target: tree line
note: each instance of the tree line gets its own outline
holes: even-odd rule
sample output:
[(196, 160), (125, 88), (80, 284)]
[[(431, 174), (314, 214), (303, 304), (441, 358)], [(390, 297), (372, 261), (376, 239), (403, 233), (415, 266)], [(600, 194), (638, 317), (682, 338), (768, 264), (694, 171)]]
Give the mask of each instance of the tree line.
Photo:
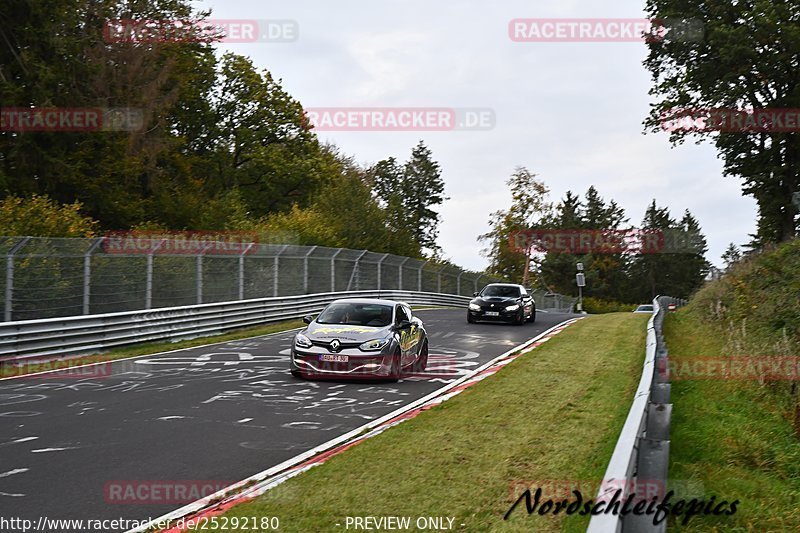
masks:
[[(478, 238), (485, 244), (484, 253), (490, 261), (489, 269), (493, 274), (532, 286), (540, 286), (557, 293), (577, 295), (576, 270), (578, 262), (583, 264), (585, 280), (584, 295), (605, 300), (633, 303), (650, 301), (657, 294), (687, 297), (702, 285), (710, 266), (705, 257), (707, 245), (699, 223), (687, 208), (680, 217), (674, 217), (666, 207), (659, 207), (654, 199), (646, 208), (641, 223), (634, 227), (622, 208), (613, 199), (606, 201), (593, 185), (581, 197), (570, 190), (556, 205), (550, 200), (547, 185), (525, 167), (518, 167), (508, 180), (512, 201), (508, 209), (495, 212), (490, 217), (490, 230)], [(568, 237), (581, 232), (599, 237), (619, 235), (656, 235), (661, 239), (655, 249), (623, 246), (604, 249), (600, 247), (555, 249), (544, 245), (528, 250), (520, 250), (514, 243), (515, 234), (527, 230), (539, 230)], [(683, 239), (676, 245), (670, 248), (668, 239)]]
[[(439, 255), (437, 206), (444, 201), (441, 169), (422, 140), (403, 164), (390, 157), (373, 165), (359, 165), (336, 146), (319, 141), (301, 106), (266, 69), (258, 69), (247, 56), (214, 51), (215, 36), (180, 41), (110, 42), (104, 34), (107, 21), (121, 19), (200, 20), (209, 14), (194, 11), (189, 0), (55, 0), (45, 3), (26, 0), (5, 0), (0, 21), (0, 101), (5, 108), (130, 108), (138, 110), (142, 126), (130, 131), (69, 132), (0, 130), (0, 196), (7, 223), (0, 231), (38, 235), (46, 227), (51, 236), (76, 236), (123, 229), (184, 230), (256, 230), (265, 240), (288, 235), (294, 243), (356, 248), (416, 257)], [(80, 225), (54, 223), (74, 218), (76, 205), (84, 219)]]

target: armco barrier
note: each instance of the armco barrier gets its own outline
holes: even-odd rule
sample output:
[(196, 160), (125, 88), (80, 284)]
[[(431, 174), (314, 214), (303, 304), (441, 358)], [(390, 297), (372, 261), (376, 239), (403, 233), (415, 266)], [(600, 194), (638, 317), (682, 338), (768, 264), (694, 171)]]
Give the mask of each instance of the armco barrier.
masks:
[[(653, 301), (654, 311), (647, 326), (646, 351), (642, 374), (633, 401), (605, 473), (596, 500), (609, 501), (616, 491), (622, 489), (620, 501), (628, 497), (631, 488), (640, 485), (666, 487), (669, 453), (671, 412), (669, 375), (663, 372), (656, 372), (656, 368), (668, 368), (666, 360), (668, 356), (662, 329), (664, 318), (669, 304), (684, 305), (685, 301), (667, 297), (656, 297)], [(587, 533), (635, 533), (662, 532), (666, 530), (666, 520), (654, 526), (652, 515), (642, 515), (629, 514), (623, 517), (613, 513), (603, 513), (591, 517)]]
[(120, 346), (153, 341), (175, 341), (189, 338), (212, 335), (239, 328), (298, 318), (321, 311), (324, 306), (336, 299), (349, 297), (382, 298), (404, 301), (412, 305), (433, 305), (466, 307), (470, 297), (439, 293), (400, 291), (350, 291), (255, 299), (138, 311), (0, 323), (0, 363), (13, 361), (100, 352)]

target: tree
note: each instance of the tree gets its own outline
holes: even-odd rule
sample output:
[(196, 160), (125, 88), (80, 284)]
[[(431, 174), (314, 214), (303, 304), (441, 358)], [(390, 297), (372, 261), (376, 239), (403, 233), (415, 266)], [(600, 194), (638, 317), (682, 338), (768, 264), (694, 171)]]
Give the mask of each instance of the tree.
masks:
[(10, 196), (0, 201), (0, 235), (15, 236), (54, 237), (90, 237), (96, 234), (97, 222), (82, 213), (82, 205), (78, 202), (68, 205), (60, 205), (48, 197), (35, 195), (30, 198), (26, 199), (15, 196)]
[[(662, 117), (676, 116), (676, 110), (731, 109), (772, 109), (800, 107), (800, 80), (797, 75), (797, 51), (800, 47), (800, 4), (792, 1), (755, 0), (746, 2), (719, 2), (708, 0), (689, 2), (682, 0), (647, 0), (646, 11), (651, 18), (672, 20), (675, 31), (690, 23), (701, 23), (704, 30), (704, 38), (686, 38), (685, 32), (669, 32), (664, 39), (648, 40), (649, 54), (644, 64), (651, 73), (653, 82), (650, 94), (658, 98), (645, 124), (655, 130), (661, 129)], [(798, 230), (797, 207), (791, 203), (792, 194), (800, 190), (800, 137), (796, 131), (779, 132), (696, 131), (700, 139), (712, 138), (724, 163), (724, 174), (743, 179), (743, 193), (755, 197), (759, 209), (758, 224), (753, 246), (791, 239)], [(691, 132), (678, 128), (670, 133), (673, 144), (682, 143)]]
[(733, 265), (741, 259), (742, 255), (740, 250), (734, 243), (730, 243), (723, 254), (722, 254), (721, 258), (725, 264), (725, 271), (729, 270)]
[(403, 192), (403, 207), (408, 215), (408, 228), (414, 239), (422, 248), (434, 253), (441, 249), (436, 241), (438, 235), (438, 226), (440, 222), (440, 214), (432, 209), (436, 206), (440, 205), (447, 199), (444, 195), (444, 182), (441, 177), (440, 165), (432, 159), (432, 153), (421, 140), (412, 151), (411, 157), (406, 163), (404, 169)]
[(536, 179), (537, 175), (530, 172), (526, 167), (518, 166), (507, 182), (511, 192), (512, 200), (510, 209), (493, 212), (490, 216), (490, 231), (479, 236), (479, 240), (489, 245), (482, 251), (490, 260), (489, 272), (503, 278), (528, 283), (529, 269), (533, 250), (529, 247), (522, 253), (512, 249), (510, 239), (515, 231), (534, 229), (543, 227), (552, 217), (552, 205), (548, 199), (549, 190), (543, 182)]

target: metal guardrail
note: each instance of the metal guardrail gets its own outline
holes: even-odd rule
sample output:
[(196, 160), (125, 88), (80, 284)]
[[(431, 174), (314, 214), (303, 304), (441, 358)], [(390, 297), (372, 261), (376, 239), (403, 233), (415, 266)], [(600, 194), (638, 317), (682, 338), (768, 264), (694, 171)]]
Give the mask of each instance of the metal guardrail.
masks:
[[(668, 354), (663, 335), (662, 327), (667, 308), (670, 304), (685, 305), (685, 300), (657, 296), (653, 301), (654, 311), (647, 326), (646, 351), (642, 374), (633, 401), (605, 473), (596, 500), (610, 502), (615, 492), (622, 491), (618, 500), (621, 504), (638, 487), (656, 488), (664, 493), (666, 487), (670, 440), (670, 425), (672, 409), (667, 361)], [(639, 515), (629, 514), (621, 517), (619, 513), (610, 512), (592, 516), (586, 533), (599, 533), (662, 532), (666, 530), (666, 520), (655, 526), (651, 515), (643, 514)], [(641, 499), (652, 497), (651, 493), (643, 495)]]
[(410, 291), (350, 291), (267, 298), (139, 311), (0, 323), (0, 363), (30, 359), (101, 352), (116, 347), (150, 341), (171, 341), (217, 334), (234, 329), (297, 318), (321, 311), (324, 306), (336, 299), (347, 297), (382, 298), (404, 301), (412, 305), (466, 306), (471, 298), (457, 295)]

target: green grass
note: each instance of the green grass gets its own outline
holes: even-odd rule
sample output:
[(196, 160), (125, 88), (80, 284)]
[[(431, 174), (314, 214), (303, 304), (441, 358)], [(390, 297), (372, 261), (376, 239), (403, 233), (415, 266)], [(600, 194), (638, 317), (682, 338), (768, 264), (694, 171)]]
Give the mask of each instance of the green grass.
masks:
[[(161, 342), (140, 344), (111, 350), (105, 353), (82, 356), (69, 360), (70, 367), (82, 364), (109, 361), (194, 347), (215, 343), (231, 341), (285, 331), (298, 328), (304, 325), (301, 320), (289, 320), (255, 327), (239, 329), (228, 333), (174, 342)], [(30, 364), (13, 370), (0, 366), (0, 378), (21, 375), (55, 369), (53, 365), (43, 364)], [(64, 369), (63, 365), (55, 368)]]
[(589, 519), (582, 517), (526, 515), (523, 503), (506, 522), (503, 517), (513, 501), (509, 487), (518, 482), (535, 485), (538, 480), (601, 480), (641, 375), (647, 316), (628, 313), (588, 316), (460, 395), (349, 450), (267, 492), (257, 500), (233, 508), (226, 516), (253, 517), (278, 516), (281, 531), (345, 531), (346, 516), (432, 516), (455, 517), (455, 529), (470, 531), (585, 531)]
[[(793, 411), (784, 394), (754, 382), (710, 380), (679, 380), (672, 383), (673, 417), (671, 431), (670, 479), (687, 480), (700, 487), (707, 498), (715, 494), (718, 500), (740, 500), (736, 514), (729, 516), (694, 516), (685, 527), (670, 522), (670, 528), (679, 531), (759, 531), (800, 531), (800, 445), (791, 423)], [(665, 336), (671, 361), (693, 356), (717, 357), (729, 353), (725, 333), (719, 325), (700, 318), (705, 308), (691, 307), (669, 316), (665, 323)]]

